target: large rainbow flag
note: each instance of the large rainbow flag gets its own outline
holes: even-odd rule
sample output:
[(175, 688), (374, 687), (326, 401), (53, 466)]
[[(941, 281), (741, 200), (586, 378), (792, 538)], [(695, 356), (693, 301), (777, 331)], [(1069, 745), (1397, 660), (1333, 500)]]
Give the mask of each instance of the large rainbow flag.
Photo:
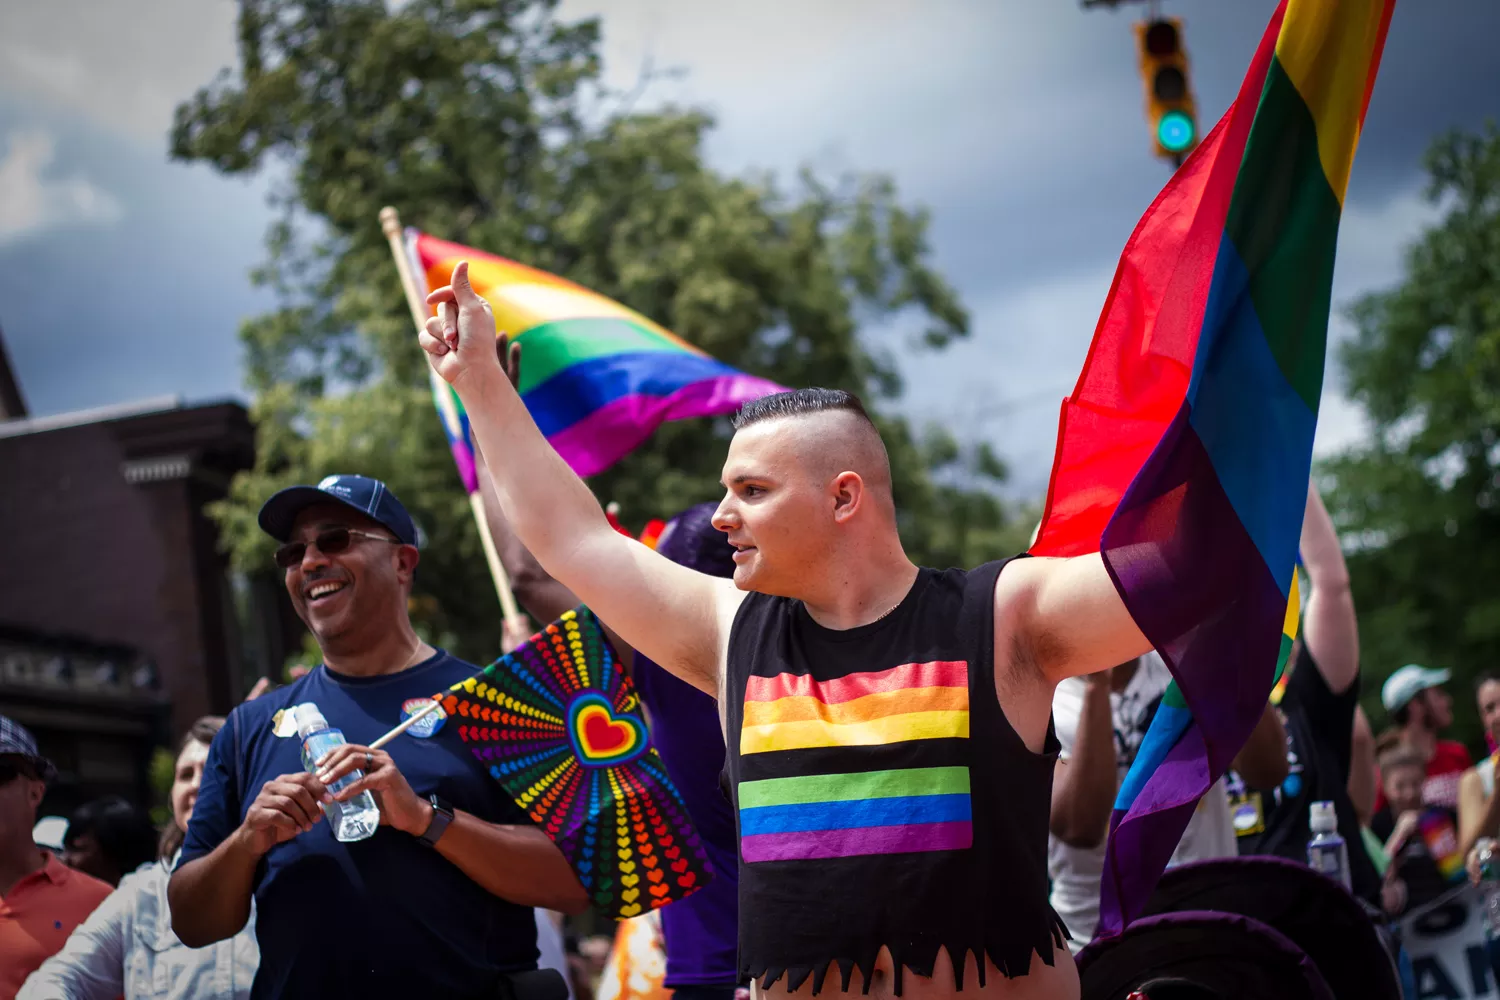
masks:
[[(469, 260), (471, 285), (493, 308), (498, 330), (524, 346), (520, 393), (543, 434), (579, 476), (602, 472), (647, 439), (662, 422), (732, 412), (748, 401), (784, 389), (779, 385), (725, 365), (640, 314), (565, 279), (510, 260), (408, 229), (405, 237), (415, 273), (424, 278), (429, 290), (448, 284), (457, 262)], [(467, 419), (450, 387), (434, 383), (438, 404), (461, 474), (472, 477), (473, 460)]]
[(1175, 679), (1115, 800), (1105, 869), (1100, 934), (1116, 934), (1145, 903), (1200, 798), (1225, 771), (1259, 719), (1296, 633), (1295, 567), (1323, 374), (1337, 232), (1350, 170), (1395, 0), (1284, 0), (1272, 18), (1234, 104), (1147, 211), (1125, 248), (1079, 382), (1063, 406), (1059, 444), (1044, 520), (1031, 553), (1064, 557), (1099, 551), (1131, 615), (1173, 671)]

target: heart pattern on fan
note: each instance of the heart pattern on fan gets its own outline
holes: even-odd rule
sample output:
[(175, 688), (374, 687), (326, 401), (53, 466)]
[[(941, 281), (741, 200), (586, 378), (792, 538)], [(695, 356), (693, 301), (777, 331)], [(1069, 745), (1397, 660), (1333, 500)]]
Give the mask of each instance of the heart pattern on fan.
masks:
[(594, 691), (586, 691), (579, 694), (569, 706), (569, 736), (578, 759), (585, 767), (612, 767), (628, 762), (643, 753), (648, 746), (645, 728), (638, 716), (617, 715), (603, 695)]

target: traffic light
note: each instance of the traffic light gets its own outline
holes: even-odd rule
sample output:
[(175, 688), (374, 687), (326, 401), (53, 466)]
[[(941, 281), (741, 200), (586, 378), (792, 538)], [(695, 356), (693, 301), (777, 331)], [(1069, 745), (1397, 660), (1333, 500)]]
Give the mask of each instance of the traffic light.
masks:
[(1136, 25), (1141, 70), (1146, 92), (1147, 117), (1151, 126), (1157, 155), (1180, 163), (1199, 142), (1195, 103), (1188, 75), (1188, 60), (1181, 41), (1181, 21), (1175, 18), (1157, 18)]

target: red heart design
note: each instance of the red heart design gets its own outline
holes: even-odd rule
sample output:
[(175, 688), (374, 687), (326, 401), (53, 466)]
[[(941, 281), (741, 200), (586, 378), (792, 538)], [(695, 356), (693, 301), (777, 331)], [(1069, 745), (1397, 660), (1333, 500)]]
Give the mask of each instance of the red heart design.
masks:
[(659, 832), (659, 841), (663, 847), (672, 847), (675, 842), (673, 837), (669, 833)]
[(692, 872), (688, 872), (677, 879), (678, 885), (684, 888), (691, 888), (696, 882), (696, 874)]
[(645, 823), (635, 823), (633, 826), (637, 833), (641, 833), (645, 831)]
[(654, 856), (643, 853), (642, 862), (647, 868), (656, 868), (658, 861)]
[(678, 873), (686, 871), (688, 865), (688, 861), (685, 857), (676, 861), (673, 861), (671, 865), (672, 870)]
[(665, 851), (666, 857), (676, 859), (680, 853), (680, 849), (676, 847), (670, 847)]
[(665, 877), (663, 872), (659, 870), (653, 870), (647, 873), (648, 879), (653, 883), (661, 883), (664, 877)]
[(649, 890), (652, 895), (660, 898), (665, 896), (671, 889), (665, 885), (652, 885)]
[(584, 743), (595, 755), (604, 756), (620, 751), (628, 747), (635, 737), (634, 729), (628, 721), (612, 719), (602, 709), (598, 711), (588, 711), (584, 713), (581, 726)]

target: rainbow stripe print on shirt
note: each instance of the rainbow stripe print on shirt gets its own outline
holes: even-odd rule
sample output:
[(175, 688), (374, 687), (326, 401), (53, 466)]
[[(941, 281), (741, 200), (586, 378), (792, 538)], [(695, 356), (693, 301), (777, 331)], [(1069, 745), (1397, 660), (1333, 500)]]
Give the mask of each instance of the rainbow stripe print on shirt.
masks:
[[(973, 845), (969, 770), (964, 766), (938, 766), (799, 775), (743, 781), (738, 786), (741, 850), (746, 863), (964, 849)], [(802, 673), (748, 678), (740, 740), (740, 756), (809, 749), (872, 747), (926, 740), (967, 739), (969, 732), (968, 665), (964, 660), (908, 664), (821, 681)]]

